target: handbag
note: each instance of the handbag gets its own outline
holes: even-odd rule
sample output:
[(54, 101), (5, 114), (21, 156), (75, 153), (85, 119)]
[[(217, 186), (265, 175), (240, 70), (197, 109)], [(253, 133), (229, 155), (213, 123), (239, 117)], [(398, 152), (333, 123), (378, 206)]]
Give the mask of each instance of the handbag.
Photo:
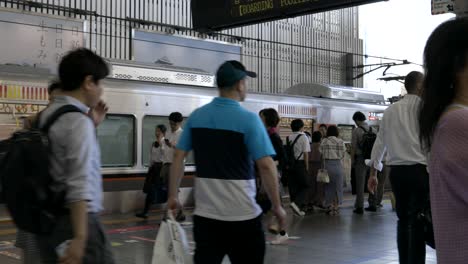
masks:
[(325, 183), (329, 183), (330, 181), (328, 173), (328, 171), (324, 169), (319, 169), (318, 171), (317, 178), (317, 182)]
[(330, 181), (329, 175), (327, 170), (325, 168), (325, 162), (323, 158), (322, 160), (322, 164), (321, 169), (318, 170), (317, 177), (317, 182), (325, 183), (329, 183)]

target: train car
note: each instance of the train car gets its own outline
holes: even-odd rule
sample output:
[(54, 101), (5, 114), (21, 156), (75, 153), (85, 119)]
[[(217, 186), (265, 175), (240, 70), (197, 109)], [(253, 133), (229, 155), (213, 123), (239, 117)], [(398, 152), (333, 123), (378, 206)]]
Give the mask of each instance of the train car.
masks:
[[(134, 211), (143, 206), (144, 195), (141, 191), (149, 161), (150, 147), (154, 139), (154, 127), (159, 124), (168, 124), (168, 117), (171, 112), (180, 111), (184, 117), (188, 117), (193, 110), (211, 101), (217, 94), (214, 76), (200, 70), (162, 65), (147, 65), (124, 62), (112, 61), (113, 69), (111, 76), (102, 82), (105, 89), (104, 98), (110, 110), (105, 120), (97, 129), (97, 135), (101, 149), (102, 171), (104, 179), (104, 207), (106, 212), (117, 212), (124, 213)], [(300, 118), (305, 121), (306, 129), (310, 131), (317, 129), (319, 124), (336, 125), (340, 128), (341, 137), (348, 143), (351, 139), (351, 133), (354, 126), (352, 116), (355, 111), (361, 111), (368, 116), (371, 125), (378, 127), (378, 121), (386, 107), (383, 95), (352, 88), (312, 84), (302, 84), (291, 87), (283, 94), (266, 94), (250, 93), (242, 105), (250, 111), (257, 112), (264, 108), (276, 108), (281, 116), (280, 130), (283, 137), (290, 133), (289, 124), (292, 119)], [(10, 87), (25, 87), (33, 83), (37, 86), (46, 86), (49, 79), (43, 75), (25, 74), (20, 71), (14, 74), (5, 74), (0, 70), (0, 89), (6, 88), (3, 93), (6, 97), (0, 96), (0, 104), (7, 105), (35, 104), (46, 105), (44, 98), (34, 103), (28, 98), (11, 98)], [(182, 182), (181, 199), (188, 207), (192, 204), (190, 192), (196, 170), (192, 154), (186, 159), (185, 176)], [(0, 131), (5, 131), (5, 127), (0, 126)], [(29, 111), (23, 111), (22, 115), (27, 115)]]

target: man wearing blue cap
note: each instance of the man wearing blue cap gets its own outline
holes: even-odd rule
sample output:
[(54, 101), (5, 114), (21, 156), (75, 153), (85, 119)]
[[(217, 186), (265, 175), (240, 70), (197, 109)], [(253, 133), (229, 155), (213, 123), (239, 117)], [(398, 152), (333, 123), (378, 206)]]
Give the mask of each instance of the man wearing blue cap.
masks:
[(183, 160), (189, 151), (194, 150), (197, 173), (194, 186), (195, 200), (194, 223), (194, 239), (196, 243), (195, 263), (212, 264), (221, 263), (225, 255), (229, 256), (231, 263), (263, 263), (265, 251), (265, 239), (261, 219), (262, 211), (255, 200), (256, 190), (254, 164), (258, 168), (260, 176), (273, 205), (273, 211), (277, 218), (281, 229), (286, 230), (286, 214), (280, 203), (276, 168), (271, 156), (275, 154), (270, 140), (258, 115), (243, 108), (239, 103), (246, 99), (246, 77), (256, 78), (256, 74), (249, 71), (238, 61), (228, 61), (221, 65), (216, 74), (219, 96), (210, 103), (194, 111), (187, 121), (177, 146), (171, 170), (168, 209), (172, 211), (177, 210), (179, 206), (177, 195), (180, 180), (183, 175)]

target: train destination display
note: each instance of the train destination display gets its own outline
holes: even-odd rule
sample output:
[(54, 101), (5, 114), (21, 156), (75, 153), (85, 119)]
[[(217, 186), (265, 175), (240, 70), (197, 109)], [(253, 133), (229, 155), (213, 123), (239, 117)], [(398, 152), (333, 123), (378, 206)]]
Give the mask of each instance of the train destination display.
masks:
[(223, 0), (191, 0), (193, 23), (193, 28), (202, 31), (212, 31), (219, 30), (279, 19), (313, 13), (372, 3), (384, 1), (387, 0)]

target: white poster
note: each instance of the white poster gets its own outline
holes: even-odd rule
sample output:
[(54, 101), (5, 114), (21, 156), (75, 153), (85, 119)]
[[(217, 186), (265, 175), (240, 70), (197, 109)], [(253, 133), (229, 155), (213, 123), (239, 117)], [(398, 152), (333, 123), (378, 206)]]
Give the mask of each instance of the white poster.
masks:
[(17, 12), (5, 9), (0, 9), (0, 30), (2, 37), (2, 43), (0, 46), (0, 64), (11, 64), (35, 66), (51, 69), (51, 73), (56, 73), (58, 63), (66, 52), (75, 48), (82, 47), (84, 43), (84, 22), (79, 20), (47, 15), (41, 15), (30, 12)]
[(226, 60), (241, 60), (241, 46), (239, 45), (185, 37), (142, 31), (135, 31), (133, 40), (134, 60), (138, 62), (153, 63), (160, 63), (168, 65), (190, 68), (194, 70), (201, 70), (211, 74), (214, 74), (219, 66)]

